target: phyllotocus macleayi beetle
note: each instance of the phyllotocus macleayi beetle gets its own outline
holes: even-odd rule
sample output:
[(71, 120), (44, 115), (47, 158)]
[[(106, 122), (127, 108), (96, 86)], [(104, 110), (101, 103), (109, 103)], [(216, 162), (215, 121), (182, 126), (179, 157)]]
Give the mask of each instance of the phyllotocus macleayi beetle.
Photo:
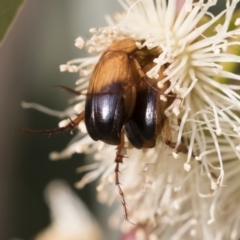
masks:
[[(157, 86), (157, 82), (164, 78), (163, 74), (165, 66), (161, 67), (158, 79), (152, 79), (146, 76), (146, 72), (155, 66), (154, 60), (159, 54), (161, 50), (156, 48), (150, 50), (146, 48), (138, 49), (135, 43), (132, 39), (127, 38), (112, 43), (105, 51), (100, 58), (94, 70), (90, 80), (86, 96), (85, 110), (67, 125), (63, 127), (50, 130), (34, 130), (20, 129), (20, 131), (35, 133), (43, 133), (50, 134), (66, 130), (72, 130), (84, 119), (89, 136), (95, 141), (100, 140), (111, 145), (117, 145), (117, 149), (115, 161), (116, 165), (115, 172), (116, 177), (115, 181), (122, 199), (125, 219), (129, 221), (124, 195), (121, 189), (118, 175), (119, 171), (119, 164), (123, 163), (123, 158), (122, 151), (124, 147), (124, 133), (130, 142), (136, 149), (151, 148), (155, 146), (158, 136), (161, 135), (165, 143), (171, 148), (175, 148), (176, 143), (172, 142), (168, 120), (164, 112), (172, 103), (176, 96), (172, 93), (165, 95), (163, 92), (169, 87), (169, 82), (165, 82), (162, 90), (158, 90)], [(183, 145), (180, 144), (175, 151), (180, 152), (187, 153), (188, 149)], [(160, 101), (160, 95), (162, 94), (166, 96), (166, 101)], [(66, 87), (61, 87), (74, 93), (81, 94)]]

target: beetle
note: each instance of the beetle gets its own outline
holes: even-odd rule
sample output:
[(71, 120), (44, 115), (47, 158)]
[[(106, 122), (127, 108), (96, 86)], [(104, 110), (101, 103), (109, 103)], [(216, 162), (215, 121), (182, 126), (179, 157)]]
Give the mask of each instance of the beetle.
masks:
[[(90, 79), (86, 97), (85, 110), (78, 115), (74, 120), (70, 119), (70, 123), (63, 127), (50, 130), (39, 130), (35, 131), (29, 130), (22, 130), (27, 132), (51, 134), (57, 132), (74, 129), (80, 122), (84, 120), (89, 135), (95, 141), (99, 140), (111, 145), (117, 145), (117, 148), (115, 161), (116, 165), (115, 170), (115, 184), (117, 185), (122, 201), (125, 219), (129, 221), (124, 195), (121, 189), (118, 175), (119, 171), (119, 166), (123, 161), (122, 151), (124, 147), (124, 135), (125, 133), (130, 143), (137, 149), (148, 148), (154, 147), (159, 134), (162, 134), (165, 143), (171, 148), (175, 148), (175, 144), (171, 139), (171, 135), (167, 117), (164, 112), (171, 104), (176, 96), (173, 94), (169, 94), (166, 101), (161, 101), (159, 96), (169, 87), (169, 83), (165, 83), (162, 92), (157, 89), (157, 82), (163, 78), (164, 66), (159, 70), (159, 79), (152, 79), (146, 76), (146, 72), (150, 70), (156, 64), (152, 61), (160, 54), (160, 49), (156, 48), (149, 50), (145, 47), (142, 49), (138, 49), (135, 43), (132, 39), (128, 38), (113, 42), (103, 53), (94, 69)], [(59, 86), (66, 90), (76, 94), (81, 94), (65, 86)], [(187, 152), (187, 148), (183, 147), (178, 147), (176, 151)]]
[(100, 140), (112, 145), (119, 145), (121, 141), (121, 133), (123, 125), (130, 117), (133, 111), (136, 99), (136, 79), (134, 76), (135, 72), (133, 68), (133, 63), (132, 54), (138, 49), (133, 41), (129, 39), (125, 39), (114, 43), (104, 52), (95, 68), (89, 83), (88, 94), (86, 98), (85, 111), (85, 122), (88, 133), (93, 140)]

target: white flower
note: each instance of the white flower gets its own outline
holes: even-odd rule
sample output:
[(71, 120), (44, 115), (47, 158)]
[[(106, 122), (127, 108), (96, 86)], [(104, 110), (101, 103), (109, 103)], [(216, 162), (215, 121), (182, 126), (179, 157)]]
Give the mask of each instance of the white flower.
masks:
[[(61, 71), (78, 72), (81, 77), (77, 82), (77, 90), (82, 92), (86, 91), (91, 74), (101, 55), (114, 41), (129, 38), (133, 39), (139, 49), (145, 47), (149, 49), (160, 47), (162, 51), (154, 60), (156, 64), (147, 74), (149, 78), (157, 79), (160, 67), (166, 64), (170, 65), (165, 70), (165, 77), (157, 84), (161, 90), (164, 82), (170, 82), (170, 86), (164, 93), (174, 92), (178, 96), (165, 112), (171, 122), (172, 135), (178, 145), (183, 142), (188, 148), (188, 154), (177, 154), (166, 146), (160, 138), (156, 147), (152, 149), (135, 150), (131, 148), (126, 138), (126, 144), (127, 155), (121, 168), (120, 180), (129, 210), (130, 220), (135, 223), (144, 225), (150, 239), (187, 239), (191, 237), (195, 239), (238, 239), (240, 235), (239, 222), (240, 186), (237, 182), (240, 171), (239, 161), (240, 157), (240, 121), (239, 116), (240, 98), (238, 94), (240, 76), (229, 71), (223, 67), (225, 63), (240, 63), (240, 57), (234, 53), (229, 53), (228, 49), (233, 46), (239, 50), (240, 28), (229, 29), (234, 11), (239, 0), (226, 1), (226, 9), (214, 17), (208, 9), (216, 4), (217, 0), (199, 1), (186, 0), (180, 11), (177, 11), (177, 0), (168, 1), (164, 0), (119, 0), (126, 12), (107, 18), (109, 26), (98, 30), (90, 29), (93, 37), (85, 43), (88, 52), (97, 56), (73, 60), (60, 67)], [(51, 153), (51, 159), (59, 159), (69, 157), (74, 153), (85, 153), (94, 152), (94, 158), (96, 162), (89, 166), (81, 167), (79, 171), (89, 171), (77, 185), (80, 189), (86, 184), (101, 176), (99, 185), (97, 189), (99, 201), (109, 204), (119, 200), (119, 195), (114, 182), (115, 175), (114, 171), (115, 147), (99, 142), (94, 142), (87, 134), (84, 123), (80, 123), (79, 132), (65, 150), (59, 153)], [(74, 106), (74, 111), (79, 114), (84, 108), (84, 96), (79, 96), (79, 103)], [(111, 220), (111, 224), (118, 226), (122, 214), (120, 207)], [(84, 41), (79, 37), (75, 44), (79, 49), (83, 47)], [(67, 109), (64, 115), (72, 117), (73, 109)], [(128, 231), (127, 223), (123, 221), (123, 231)], [(54, 112), (49, 112), (53, 115), (60, 115)], [(66, 125), (65, 120), (60, 126)], [(37, 107), (30, 104), (29, 107)]]

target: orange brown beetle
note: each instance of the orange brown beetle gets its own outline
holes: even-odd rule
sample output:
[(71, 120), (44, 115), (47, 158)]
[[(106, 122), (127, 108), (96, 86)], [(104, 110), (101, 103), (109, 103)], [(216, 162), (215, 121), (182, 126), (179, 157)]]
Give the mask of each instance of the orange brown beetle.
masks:
[[(134, 41), (130, 39), (124, 39), (113, 43), (102, 55), (94, 70), (90, 80), (86, 96), (85, 110), (67, 125), (63, 127), (50, 130), (20, 130), (25, 132), (50, 134), (66, 130), (72, 130), (84, 119), (89, 136), (95, 141), (100, 140), (111, 145), (117, 145), (117, 151), (115, 160), (116, 166), (115, 170), (116, 176), (115, 182), (118, 187), (119, 193), (121, 195), (125, 219), (129, 221), (124, 195), (121, 189), (118, 175), (119, 171), (119, 164), (123, 162), (123, 158), (122, 151), (124, 147), (124, 135), (125, 133), (129, 141), (134, 147), (139, 149), (146, 148), (151, 148), (155, 146), (158, 136), (162, 135), (165, 143), (171, 148), (175, 148), (176, 143), (172, 142), (170, 130), (167, 117), (164, 113), (167, 108), (172, 104), (173, 99), (177, 97), (173, 94), (168, 94), (165, 102), (160, 100), (160, 94), (166, 95), (157, 90), (157, 82), (164, 78), (163, 74), (164, 66), (160, 69), (159, 75), (159, 79), (151, 79), (145, 75), (156, 64), (152, 61), (159, 55), (160, 50), (156, 48), (149, 50), (145, 47), (142, 49), (138, 49)], [(187, 148), (182, 145), (175, 150), (179, 152), (187, 153)], [(63, 88), (74, 93), (81, 94), (64, 86)], [(169, 86), (168, 82), (164, 84), (163, 93)]]

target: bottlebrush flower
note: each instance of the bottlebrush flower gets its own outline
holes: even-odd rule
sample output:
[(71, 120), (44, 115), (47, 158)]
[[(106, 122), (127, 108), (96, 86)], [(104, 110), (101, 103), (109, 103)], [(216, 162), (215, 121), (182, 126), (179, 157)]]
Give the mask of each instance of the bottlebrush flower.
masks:
[[(169, 93), (173, 93), (177, 96), (165, 112), (171, 127), (172, 135), (176, 145), (183, 144), (188, 147), (188, 154), (178, 153), (166, 146), (160, 135), (155, 148), (138, 150), (133, 148), (126, 138), (125, 143), (126, 157), (121, 168), (120, 182), (125, 196), (129, 211), (129, 219), (138, 226), (132, 226), (122, 220), (122, 212), (120, 207), (110, 220), (111, 225), (119, 226), (119, 222), (123, 222), (122, 227), (123, 232), (130, 232), (143, 228), (148, 239), (219, 239), (239, 239), (240, 235), (240, 205), (240, 185), (238, 181), (240, 170), (240, 122), (239, 117), (240, 97), (238, 93), (240, 89), (239, 83), (240, 75), (233, 73), (233, 67), (240, 62), (240, 35), (239, 20), (234, 13), (239, 0), (226, 1), (226, 8), (215, 16), (209, 12), (209, 8), (217, 4), (217, 0), (199, 1), (186, 0), (180, 9), (177, 0), (139, 0), (135, 1), (125, 0), (119, 0), (124, 9), (124, 13), (119, 13), (107, 18), (109, 25), (98, 30), (90, 29), (93, 37), (85, 43), (82, 38), (78, 38), (75, 45), (80, 48), (85, 47), (93, 57), (75, 59), (60, 67), (61, 71), (79, 72), (81, 78), (76, 82), (78, 91), (85, 92), (92, 73), (102, 54), (113, 42), (127, 38), (134, 40), (138, 48), (161, 49), (158, 56), (154, 59), (155, 66), (146, 73), (149, 78), (158, 80), (160, 67), (165, 66), (164, 77), (158, 83), (159, 90), (164, 87), (164, 83), (168, 82), (169, 86), (160, 97), (159, 101), (165, 101)], [(99, 184), (97, 188), (99, 201), (109, 204), (119, 200), (119, 195), (115, 184), (114, 161), (116, 152), (115, 147), (101, 142), (94, 142), (88, 135), (83, 121), (79, 126), (79, 132), (65, 149), (61, 153), (53, 152), (50, 156), (53, 160), (70, 157), (74, 153), (93, 153), (94, 162), (90, 165), (79, 168), (79, 172), (89, 171), (76, 186), (80, 188), (99, 177)], [(84, 108), (84, 95), (76, 98), (78, 102), (71, 110), (66, 110), (65, 115), (72, 118), (74, 114), (79, 114)], [(63, 120), (59, 126), (65, 126), (69, 120)], [(59, 115), (54, 112), (49, 112), (53, 115)], [(37, 107), (30, 104), (29, 107)]]

